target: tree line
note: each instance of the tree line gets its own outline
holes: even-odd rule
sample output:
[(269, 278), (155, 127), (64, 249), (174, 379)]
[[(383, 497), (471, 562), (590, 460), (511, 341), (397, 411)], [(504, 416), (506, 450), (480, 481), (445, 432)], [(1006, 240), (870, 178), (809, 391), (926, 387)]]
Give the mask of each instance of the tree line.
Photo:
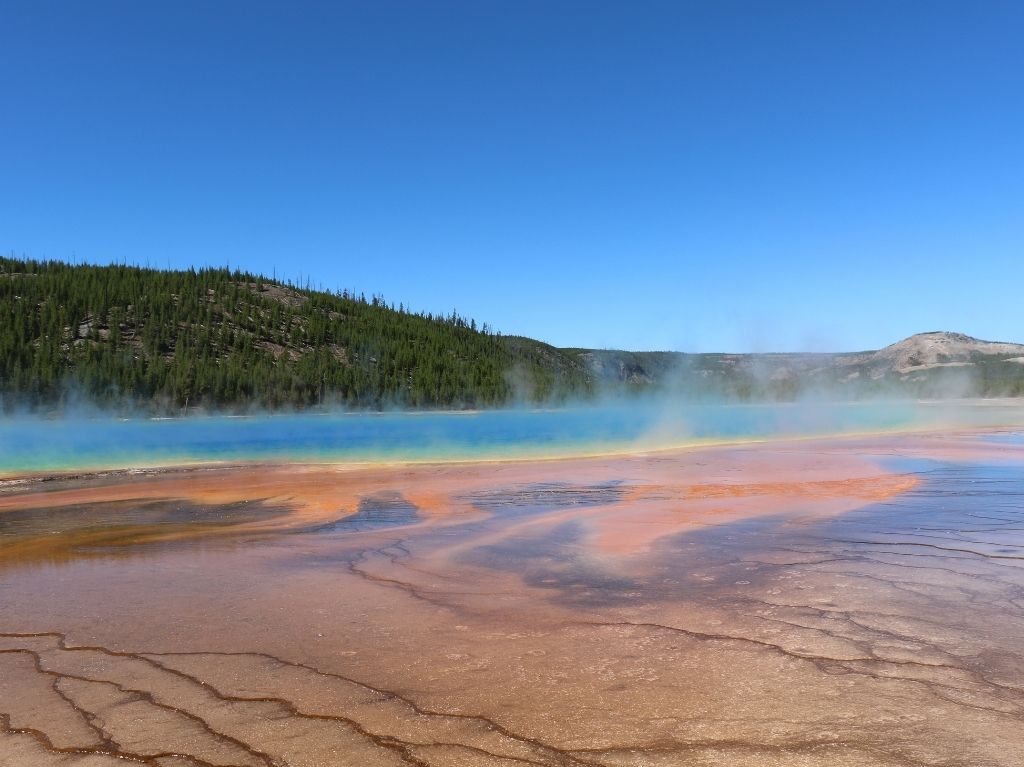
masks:
[(519, 399), (547, 401), (585, 393), (591, 382), (581, 370), (553, 371), (533, 346), (525, 349), (454, 311), (446, 316), (394, 308), (379, 297), (313, 290), (228, 268), (165, 270), (123, 265), (85, 265), (0, 257), (0, 305), (6, 320), (0, 328), (0, 394), (4, 408), (59, 409), (79, 399), (100, 405), (174, 413), (193, 408), (231, 410), (325, 407), (494, 407)]

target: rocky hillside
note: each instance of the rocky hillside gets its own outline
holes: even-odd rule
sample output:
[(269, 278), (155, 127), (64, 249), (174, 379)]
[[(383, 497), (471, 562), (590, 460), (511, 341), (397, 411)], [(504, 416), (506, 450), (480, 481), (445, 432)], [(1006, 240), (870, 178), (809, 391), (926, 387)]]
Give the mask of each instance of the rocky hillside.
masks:
[(1001, 360), (1020, 364), (1024, 363), (1024, 344), (983, 341), (960, 333), (944, 332), (930, 332), (915, 335), (875, 352), (857, 356), (856, 364), (867, 363), (879, 374), (893, 373), (903, 375), (941, 367), (971, 367), (992, 360)]

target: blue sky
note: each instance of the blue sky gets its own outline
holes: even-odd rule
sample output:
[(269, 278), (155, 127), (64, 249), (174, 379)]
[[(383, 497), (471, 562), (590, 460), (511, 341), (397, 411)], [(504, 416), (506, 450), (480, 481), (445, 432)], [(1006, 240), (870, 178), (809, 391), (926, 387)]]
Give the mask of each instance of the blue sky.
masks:
[(225, 264), (379, 294), (417, 309), (460, 313), (560, 345), (708, 351), (874, 349), (914, 332), (947, 328), (998, 340), (1024, 340), (1024, 2), (754, 2), (557, 2), (553, 0), (277, 3), (0, 0), (0, 251), (37, 257), (174, 266)]

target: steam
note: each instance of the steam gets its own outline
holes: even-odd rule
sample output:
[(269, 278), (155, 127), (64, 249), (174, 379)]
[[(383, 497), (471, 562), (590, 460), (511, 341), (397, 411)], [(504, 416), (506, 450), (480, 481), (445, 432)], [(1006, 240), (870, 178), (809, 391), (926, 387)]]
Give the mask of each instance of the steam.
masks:
[(1017, 400), (937, 402), (899, 400), (841, 403), (813, 399), (779, 404), (693, 403), (676, 396), (606, 399), (599, 404), (574, 403), (556, 409), (522, 408), (488, 411), (359, 413), (339, 410), (324, 413), (193, 416), (186, 418), (113, 418), (90, 411), (48, 419), (26, 414), (0, 421), (0, 476), (53, 471), (140, 468), (211, 462), (283, 461), (352, 464), (370, 462), (433, 462), (528, 459), (637, 452), (714, 443), (942, 428), (1024, 427), (1024, 404)]
[[(709, 443), (949, 427), (1024, 426), (1024, 399), (970, 400), (993, 381), (981, 378), (990, 367), (957, 363), (899, 366), (875, 364), (882, 351), (848, 355), (814, 354), (691, 355), (674, 353), (578, 352), (574, 363), (590, 375), (586, 385), (575, 390), (547, 366), (527, 362), (506, 372), (514, 403), (501, 410), (408, 411), (398, 401), (375, 404), (374, 411), (348, 409), (325, 393), (317, 410), (265, 412), (252, 407), (219, 412), (192, 405), (188, 410), (111, 396), (115, 404), (103, 408), (72, 387), (66, 387), (58, 407), (44, 412), (15, 402), (0, 402), (8, 417), (0, 420), (0, 475), (81, 468), (138, 467), (213, 461), (297, 461), (334, 462), (496, 460), (645, 451)], [(1020, 365), (1010, 359), (997, 364)]]

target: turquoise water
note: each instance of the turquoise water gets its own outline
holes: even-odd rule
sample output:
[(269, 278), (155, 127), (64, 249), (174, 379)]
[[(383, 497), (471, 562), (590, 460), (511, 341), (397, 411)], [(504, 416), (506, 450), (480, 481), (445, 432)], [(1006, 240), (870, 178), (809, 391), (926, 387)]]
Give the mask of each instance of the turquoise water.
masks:
[(204, 417), (170, 420), (138, 419), (8, 419), (0, 422), (0, 474), (71, 469), (149, 466), (186, 462), (229, 461), (389, 461), (494, 459), (652, 449), (697, 443), (955, 426), (1024, 425), (1024, 409), (1020, 405), (903, 403), (784, 405), (629, 405), (542, 411), (496, 411), (465, 413), (284, 415), (247, 417)]

